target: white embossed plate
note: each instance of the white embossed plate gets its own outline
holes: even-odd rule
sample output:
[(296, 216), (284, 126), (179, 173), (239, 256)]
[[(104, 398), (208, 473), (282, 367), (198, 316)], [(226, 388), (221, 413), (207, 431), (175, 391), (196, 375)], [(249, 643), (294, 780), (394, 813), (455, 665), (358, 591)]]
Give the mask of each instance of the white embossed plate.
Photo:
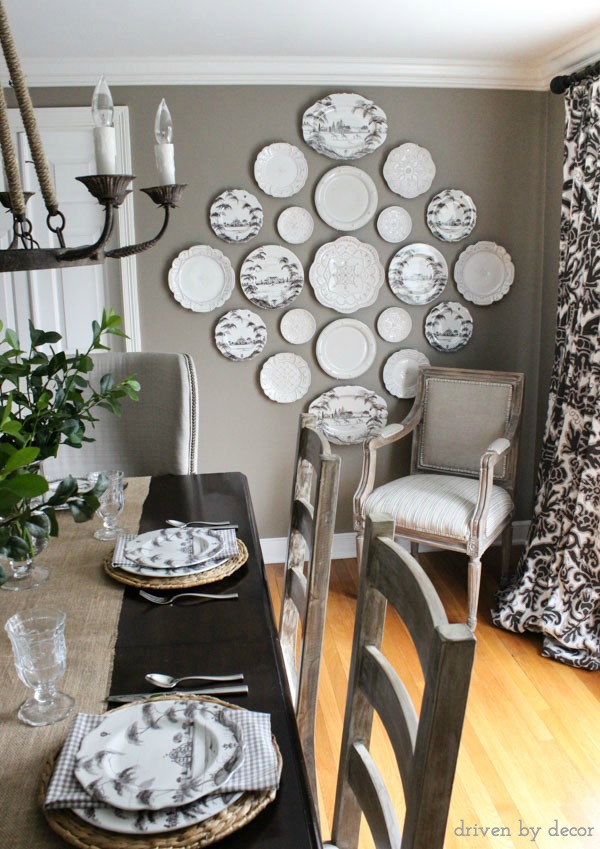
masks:
[(268, 398), (279, 403), (289, 403), (297, 401), (305, 395), (310, 385), (311, 379), (310, 368), (304, 359), (296, 354), (285, 352), (270, 357), (264, 364), (260, 373), (260, 384), (263, 391)]
[(316, 356), (320, 366), (330, 376), (340, 379), (349, 379), (357, 377), (366, 372), (373, 362), (376, 354), (376, 343), (373, 333), (366, 324), (355, 319), (344, 318), (333, 321), (322, 330), (317, 340), (316, 349)]
[(183, 251), (175, 258), (168, 275), (168, 284), (176, 300), (185, 308), (199, 312), (208, 312), (222, 305), (230, 296), (234, 288), (235, 276), (231, 262), (222, 252), (207, 245), (198, 245)]
[(218, 237), (229, 243), (245, 243), (259, 232), (263, 223), (263, 209), (256, 197), (243, 189), (226, 190), (216, 197), (210, 208), (209, 216), (212, 229)]
[(468, 309), (457, 302), (447, 301), (436, 305), (429, 312), (426, 317), (424, 330), (426, 339), (433, 348), (441, 352), (449, 352), (456, 351), (464, 347), (469, 341), (472, 335), (473, 327), (472, 317)]
[(412, 229), (412, 220), (410, 214), (403, 207), (397, 206), (390, 206), (383, 210), (379, 215), (377, 221), (377, 229), (380, 236), (386, 241), (392, 243), (397, 243), (403, 241), (409, 236)]
[(342, 313), (352, 313), (375, 302), (385, 277), (385, 272), (376, 249), (372, 245), (362, 242), (351, 236), (343, 236), (333, 242), (327, 243), (318, 249), (314, 261), (309, 270), (309, 280), (320, 303)]
[(392, 191), (406, 198), (414, 198), (428, 190), (432, 183), (436, 172), (436, 168), (430, 153), (427, 149), (411, 142), (407, 142), (393, 149), (388, 156), (383, 168), (383, 176)]
[(454, 276), (458, 290), (464, 298), (478, 305), (488, 305), (501, 299), (509, 290), (514, 280), (514, 266), (508, 253), (504, 248), (491, 241), (482, 241), (466, 248), (460, 255), (454, 269)]
[(384, 399), (372, 391), (360, 386), (346, 385), (335, 387), (319, 396), (310, 403), (308, 412), (317, 416), (319, 427), (330, 442), (341, 445), (361, 443), (369, 436), (379, 432), (387, 422), (387, 405)]
[(215, 328), (215, 342), (219, 351), (227, 358), (233, 360), (248, 360), (258, 355), (263, 349), (267, 339), (267, 330), (265, 324), (259, 315), (249, 310), (237, 309), (225, 313), (219, 320)]
[(306, 242), (312, 234), (314, 229), (314, 220), (310, 212), (302, 207), (296, 206), (291, 206), (282, 211), (277, 220), (277, 230), (282, 239), (291, 244), (300, 244)]
[(240, 284), (245, 295), (254, 304), (265, 309), (271, 309), (287, 305), (299, 295), (304, 283), (304, 272), (301, 262), (291, 250), (278, 245), (265, 245), (252, 251), (243, 262), (240, 272)]
[(353, 231), (360, 228), (371, 220), (377, 208), (378, 198), (376, 186), (368, 174), (355, 166), (339, 166), (327, 172), (318, 182), (315, 192), (315, 205), (318, 213), (325, 223), (338, 230), (345, 231)]
[(127, 542), (124, 547), (124, 553), (127, 559), (138, 565), (163, 569), (170, 569), (197, 565), (217, 555), (222, 546), (221, 539), (209, 530), (198, 528), (187, 528), (177, 529), (173, 528), (149, 532), (137, 535), (134, 539)]
[(440, 239), (447, 242), (456, 242), (468, 236), (474, 228), (476, 223), (476, 207), (471, 197), (463, 191), (455, 189), (447, 189), (434, 196), (428, 205), (426, 215), (427, 224), (431, 232)]
[(316, 151), (333, 159), (351, 160), (358, 159), (377, 149), (385, 141), (387, 134), (387, 118), (383, 110), (367, 99), (360, 95), (352, 93), (334, 93), (319, 100), (305, 111), (302, 121), (302, 131), (305, 142)]
[(392, 259), (388, 271), (388, 279), (391, 290), (398, 298), (408, 304), (419, 305), (428, 303), (440, 295), (446, 286), (448, 275), (448, 270), (445, 258), (435, 247), (422, 243), (413, 243), (398, 250)]
[(254, 173), (257, 184), (266, 193), (274, 197), (288, 197), (297, 193), (305, 185), (308, 175), (308, 166), (303, 153), (295, 146), (287, 143), (279, 142), (268, 145), (261, 150), (257, 157), (254, 167)]
[(392, 354), (385, 363), (383, 371), (383, 381), (386, 388), (391, 394), (399, 398), (410, 398), (415, 396), (417, 383), (420, 367), (430, 363), (427, 357), (419, 351), (411, 349), (403, 349)]
[(280, 324), (280, 330), (282, 335), (285, 340), (292, 344), (302, 344), (311, 340), (316, 330), (316, 321), (313, 315), (309, 311), (299, 308), (288, 310), (282, 317)]
[(384, 310), (377, 319), (377, 330), (382, 339), (389, 342), (399, 342), (406, 338), (410, 333), (412, 329), (412, 319), (409, 313), (403, 308), (391, 307)]

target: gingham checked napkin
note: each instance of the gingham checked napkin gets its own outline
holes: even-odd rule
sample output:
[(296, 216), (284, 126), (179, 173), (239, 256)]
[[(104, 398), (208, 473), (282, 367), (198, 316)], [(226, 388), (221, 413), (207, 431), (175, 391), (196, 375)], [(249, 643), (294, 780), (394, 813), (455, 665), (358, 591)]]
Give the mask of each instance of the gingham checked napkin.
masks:
[[(211, 527), (211, 533), (215, 534), (221, 538), (223, 545), (215, 558), (202, 563), (198, 570), (205, 571), (218, 565), (238, 554), (237, 538), (235, 529), (229, 528), (220, 530)], [(112, 562), (113, 567), (120, 567), (124, 565), (131, 568), (132, 562), (125, 556), (125, 547), (126, 543), (136, 539), (136, 535), (132, 534), (121, 534), (116, 541)], [(173, 574), (177, 573), (178, 569), (173, 569)]]
[[(278, 763), (272, 741), (270, 714), (219, 707), (219, 714), (225, 721), (235, 724), (239, 730), (243, 744), (244, 754), (241, 765), (219, 788), (219, 793), (270, 789), (278, 787), (279, 781)], [(57, 759), (49, 784), (44, 804), (47, 809), (82, 807), (107, 807), (106, 803), (91, 798), (78, 781), (74, 771), (77, 754), (84, 736), (102, 723), (105, 716), (79, 713), (72, 722), (62, 749)]]

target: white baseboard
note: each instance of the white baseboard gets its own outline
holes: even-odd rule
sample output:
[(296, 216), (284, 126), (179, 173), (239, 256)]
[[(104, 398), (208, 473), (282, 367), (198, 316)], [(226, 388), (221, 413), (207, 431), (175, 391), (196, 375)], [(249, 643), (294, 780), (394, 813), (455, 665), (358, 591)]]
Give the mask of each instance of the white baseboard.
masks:
[[(260, 540), (264, 563), (282, 563), (285, 559), (287, 540), (284, 536), (277, 538), (264, 538)], [(333, 546), (332, 559), (344, 559), (356, 557), (355, 534), (352, 532), (335, 534)], [(513, 523), (513, 543), (520, 546), (525, 542), (529, 525), (529, 521), (518, 521)], [(423, 546), (424, 551), (433, 549)]]

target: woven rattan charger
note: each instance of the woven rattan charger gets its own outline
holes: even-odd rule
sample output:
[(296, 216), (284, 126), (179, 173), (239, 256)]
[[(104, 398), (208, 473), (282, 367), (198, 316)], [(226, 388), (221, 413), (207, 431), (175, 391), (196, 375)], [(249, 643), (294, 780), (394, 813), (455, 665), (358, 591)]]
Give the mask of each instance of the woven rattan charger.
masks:
[(112, 565), (113, 553), (104, 559), (103, 566), (106, 573), (119, 582), (138, 588), (171, 589), (187, 588), (217, 581), (229, 576), (238, 570), (248, 559), (248, 550), (244, 543), (237, 539), (238, 554), (218, 565), (205, 571), (186, 575), (179, 577), (160, 577), (154, 578), (147, 576), (136, 576), (118, 568)]
[[(248, 791), (222, 811), (200, 823), (171, 832), (149, 835), (125, 835), (99, 828), (86, 823), (69, 809), (44, 810), (44, 814), (51, 828), (67, 842), (83, 849), (199, 849), (215, 842), (238, 830), (253, 819), (275, 799), (277, 789), (265, 791)], [(213, 702), (233, 709), (244, 710), (238, 706), (212, 697), (179, 693), (160, 696), (152, 700), (185, 699)], [(40, 789), (39, 802), (43, 805), (57, 752), (45, 765)], [(273, 743), (278, 761), (279, 775), (281, 775), (282, 758), (274, 736)], [(122, 710), (144, 702), (135, 702), (114, 710)]]

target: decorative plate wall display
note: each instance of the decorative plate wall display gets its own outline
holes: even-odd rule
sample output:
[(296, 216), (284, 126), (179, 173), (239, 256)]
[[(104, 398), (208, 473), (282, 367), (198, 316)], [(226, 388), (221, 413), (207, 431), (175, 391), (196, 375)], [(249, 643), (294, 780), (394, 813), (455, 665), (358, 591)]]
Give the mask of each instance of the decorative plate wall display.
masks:
[(388, 342), (396, 343), (401, 341), (409, 335), (412, 329), (412, 319), (409, 313), (405, 309), (401, 308), (392, 307), (384, 310), (377, 319), (377, 330), (381, 338)]
[(428, 190), (432, 184), (436, 171), (436, 167), (428, 150), (412, 142), (408, 142), (401, 145), (390, 152), (383, 167), (383, 176), (392, 191), (406, 198), (414, 198)]
[(312, 235), (314, 228), (314, 220), (310, 212), (303, 207), (295, 206), (291, 206), (282, 211), (277, 220), (277, 229), (279, 234), (283, 240), (291, 244), (300, 244), (306, 242)]
[(320, 303), (342, 313), (352, 313), (375, 302), (385, 277), (385, 272), (375, 248), (351, 236), (343, 236), (333, 242), (327, 243), (318, 249), (314, 261), (309, 270), (309, 280)]
[(474, 228), (476, 223), (476, 208), (472, 198), (461, 190), (449, 189), (441, 192), (434, 196), (428, 205), (426, 215), (427, 224), (431, 232), (440, 239), (447, 242), (456, 242), (468, 236)]
[(284, 339), (292, 344), (302, 344), (311, 340), (315, 333), (316, 329), (316, 321), (313, 315), (309, 311), (299, 308), (288, 310), (283, 316), (280, 323), (280, 331)]
[(304, 397), (310, 385), (311, 377), (309, 366), (303, 358), (295, 354), (286, 352), (274, 355), (265, 362), (260, 373), (260, 384), (266, 396), (279, 403), (291, 403)]
[(358, 159), (376, 150), (386, 139), (388, 126), (386, 114), (371, 101), (355, 93), (335, 93), (319, 100), (305, 111), (302, 121), (302, 131), (305, 142), (316, 151), (333, 159), (350, 160)]
[(325, 223), (336, 229), (343, 231), (352, 231), (360, 228), (370, 221), (375, 213), (378, 201), (377, 189), (370, 176), (356, 166), (339, 166), (327, 172), (318, 182), (315, 193), (315, 205), (318, 213)]
[(303, 153), (296, 146), (281, 142), (271, 144), (263, 148), (258, 155), (254, 167), (254, 173), (257, 184), (265, 193), (275, 197), (289, 197), (300, 191), (305, 184), (308, 176), (308, 166)]
[(383, 371), (383, 382), (388, 392), (398, 398), (408, 398), (415, 397), (418, 378), (420, 367), (431, 364), (427, 357), (419, 351), (411, 349), (403, 349), (392, 354), (385, 363)]
[(439, 352), (450, 352), (459, 350), (467, 344), (472, 336), (473, 322), (470, 312), (458, 302), (448, 301), (435, 305), (426, 316), (425, 325), (425, 336), (430, 345)]
[(298, 296), (304, 284), (304, 270), (297, 256), (289, 249), (276, 245), (266, 245), (252, 251), (243, 262), (240, 272), (240, 284), (245, 295), (254, 304), (267, 310), (287, 305)]
[(222, 305), (230, 296), (234, 288), (235, 274), (229, 259), (220, 251), (205, 245), (198, 245), (182, 251), (173, 262), (168, 275), (168, 284), (176, 300), (185, 308), (200, 312), (208, 312)]
[(383, 210), (379, 215), (377, 221), (377, 230), (380, 236), (386, 241), (392, 243), (397, 243), (403, 241), (409, 236), (412, 229), (412, 220), (410, 214), (403, 207), (397, 206), (390, 206)]
[(361, 443), (369, 436), (379, 432), (387, 423), (388, 410), (385, 400), (374, 392), (361, 386), (344, 385), (335, 387), (319, 396), (309, 405), (308, 412), (317, 416), (318, 425), (324, 434), (332, 443), (341, 445)]
[(488, 305), (501, 299), (509, 290), (514, 280), (514, 266), (508, 253), (504, 248), (490, 241), (482, 241), (466, 248), (460, 255), (454, 269), (454, 276), (458, 290), (464, 298), (478, 305)]
[(242, 309), (235, 309), (224, 314), (219, 320), (215, 329), (215, 340), (217, 347), (222, 354), (229, 359), (239, 361), (252, 359), (262, 351), (267, 339), (267, 329), (259, 315), (251, 311)]
[(350, 379), (363, 375), (373, 363), (376, 353), (376, 343), (373, 333), (366, 324), (355, 319), (344, 318), (332, 322), (323, 329), (318, 338), (316, 348), (316, 356), (320, 366), (330, 376), (340, 379)]
[(243, 189), (236, 189), (226, 191), (217, 196), (210, 207), (210, 221), (212, 229), (218, 237), (229, 243), (244, 243), (256, 235), (261, 229), (263, 222), (263, 209), (256, 197)]
[(391, 290), (398, 298), (408, 304), (419, 305), (428, 303), (436, 298), (445, 288), (448, 277), (448, 270), (445, 258), (435, 247), (422, 243), (414, 243), (399, 249), (392, 259), (388, 271), (388, 279)]

